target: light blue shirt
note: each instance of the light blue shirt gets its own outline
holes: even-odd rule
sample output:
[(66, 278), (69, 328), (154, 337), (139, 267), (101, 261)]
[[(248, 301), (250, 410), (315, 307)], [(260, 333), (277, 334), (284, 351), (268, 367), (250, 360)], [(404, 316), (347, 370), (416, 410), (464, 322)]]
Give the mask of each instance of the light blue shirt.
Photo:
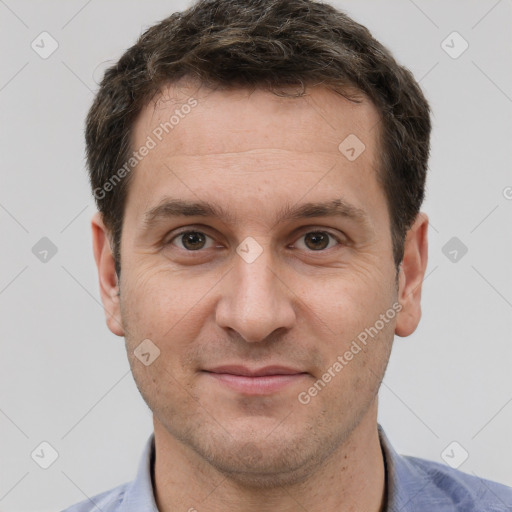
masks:
[[(379, 435), (386, 469), (387, 499), (386, 512), (512, 512), (512, 488), (507, 486), (473, 476), (451, 468), (443, 464), (414, 457), (397, 455), (379, 424)], [(158, 512), (153, 492), (152, 477), (154, 461), (154, 433), (148, 438), (135, 480), (76, 504), (62, 512), (154, 512)]]

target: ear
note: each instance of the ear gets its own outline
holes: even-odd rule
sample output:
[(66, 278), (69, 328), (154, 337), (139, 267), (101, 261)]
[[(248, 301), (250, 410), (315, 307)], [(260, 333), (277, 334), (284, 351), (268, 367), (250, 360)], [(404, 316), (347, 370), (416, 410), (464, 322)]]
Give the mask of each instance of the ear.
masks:
[(91, 221), (94, 257), (97, 265), (101, 298), (105, 311), (107, 325), (111, 332), (119, 336), (124, 336), (124, 329), (122, 323), (120, 308), (120, 300), (118, 295), (119, 289), (119, 285), (115, 267), (114, 259), (109, 240), (109, 232), (103, 222), (101, 212), (96, 212)]
[(399, 280), (398, 299), (402, 307), (397, 317), (395, 332), (398, 336), (405, 337), (411, 335), (416, 329), (421, 317), (421, 289), (427, 265), (428, 255), (428, 242), (427, 238), (428, 222), (428, 218), (426, 214), (420, 212), (411, 228), (407, 232), (404, 248), (404, 255), (399, 274)]

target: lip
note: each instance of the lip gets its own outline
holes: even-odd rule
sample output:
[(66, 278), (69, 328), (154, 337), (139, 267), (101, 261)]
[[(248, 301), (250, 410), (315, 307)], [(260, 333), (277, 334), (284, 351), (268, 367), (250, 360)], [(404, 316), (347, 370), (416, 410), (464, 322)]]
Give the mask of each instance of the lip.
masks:
[(299, 370), (281, 366), (270, 366), (251, 369), (244, 366), (234, 365), (222, 366), (203, 371), (208, 377), (229, 388), (243, 394), (250, 395), (265, 395), (274, 393), (304, 378), (308, 374)]
[(256, 369), (257, 368), (251, 369), (242, 365), (226, 365), (204, 370), (212, 373), (223, 374), (228, 374), (241, 376), (256, 377), (275, 375), (292, 375), (306, 373), (300, 370), (278, 365), (268, 366)]

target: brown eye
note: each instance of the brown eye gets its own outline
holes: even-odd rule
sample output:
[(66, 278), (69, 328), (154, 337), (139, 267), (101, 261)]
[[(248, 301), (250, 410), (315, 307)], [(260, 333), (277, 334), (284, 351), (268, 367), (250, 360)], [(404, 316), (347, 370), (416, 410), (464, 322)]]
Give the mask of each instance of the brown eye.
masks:
[(301, 243), (297, 244), (299, 248), (303, 248), (314, 251), (321, 251), (331, 247), (339, 243), (335, 236), (325, 231), (314, 231), (305, 234), (298, 240), (301, 240)]
[(179, 234), (175, 237), (170, 242), (188, 251), (194, 251), (202, 249), (206, 247), (207, 242), (210, 237), (201, 232), (195, 231), (186, 231)]
[(327, 234), (320, 232), (316, 232), (312, 233), (308, 233), (305, 237), (305, 242), (308, 248), (315, 250), (321, 250), (326, 248), (329, 244), (329, 238)]

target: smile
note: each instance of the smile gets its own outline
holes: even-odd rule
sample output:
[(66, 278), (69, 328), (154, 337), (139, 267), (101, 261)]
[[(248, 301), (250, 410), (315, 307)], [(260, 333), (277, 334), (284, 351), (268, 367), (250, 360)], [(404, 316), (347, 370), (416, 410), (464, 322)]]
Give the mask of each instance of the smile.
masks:
[(257, 369), (252, 370), (242, 366), (226, 366), (203, 371), (208, 377), (222, 385), (240, 393), (248, 395), (265, 395), (275, 393), (294, 383), (297, 383), (309, 374), (301, 371), (289, 368), (276, 366)]

